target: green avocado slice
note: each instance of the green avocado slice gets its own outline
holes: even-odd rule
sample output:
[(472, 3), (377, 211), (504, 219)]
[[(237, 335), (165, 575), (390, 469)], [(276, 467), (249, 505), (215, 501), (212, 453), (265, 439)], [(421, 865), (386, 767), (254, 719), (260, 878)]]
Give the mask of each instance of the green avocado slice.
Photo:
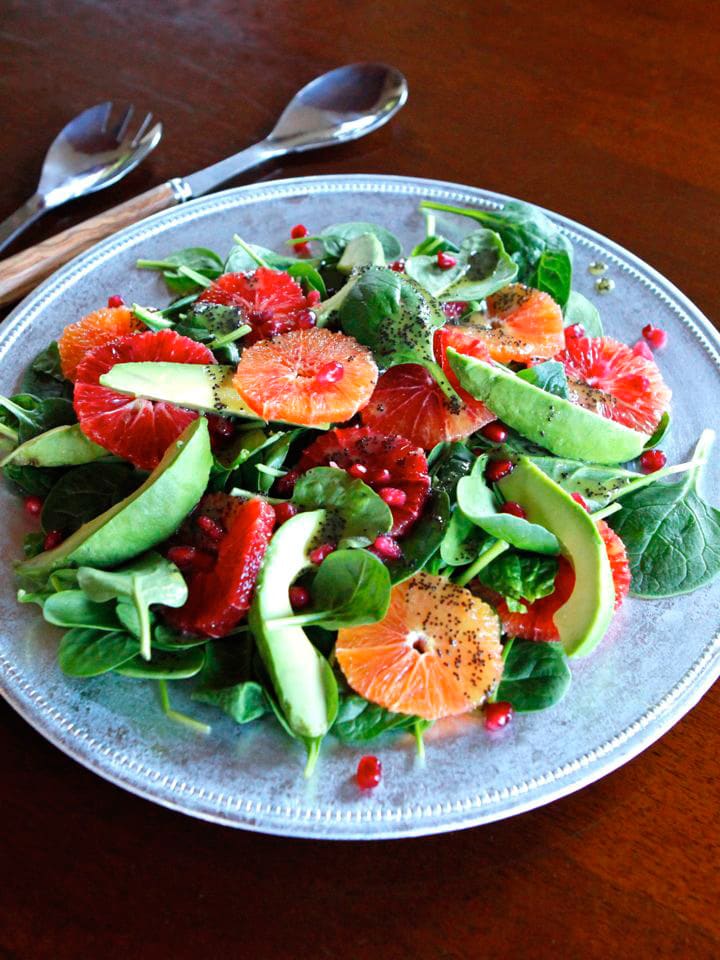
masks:
[(464, 355), (450, 348), (447, 353), (451, 368), (458, 378), (461, 386), (475, 398), (484, 402), (497, 417), (526, 437), (560, 457), (604, 464), (615, 464), (634, 459), (642, 453), (649, 436), (602, 417), (567, 400), (549, 393), (518, 377), (506, 368)]
[(615, 595), (612, 574), (604, 543), (591, 516), (570, 495), (527, 459), (522, 457), (512, 472), (498, 483), (499, 488), (505, 498), (521, 504), (531, 522), (542, 525), (554, 533), (560, 542), (562, 554), (570, 561), (575, 572), (575, 587), (568, 601), (555, 613), (554, 620), (563, 647), (568, 656), (584, 656), (590, 653), (606, 633), (614, 612)]
[(21, 581), (42, 582), (55, 570), (69, 566), (112, 567), (144, 552), (169, 537), (200, 499), (207, 485), (212, 461), (207, 422), (204, 418), (195, 419), (168, 449), (158, 466), (135, 492), (80, 528), (56, 548), (18, 564), (16, 569)]
[(108, 455), (108, 451), (87, 438), (78, 424), (58, 426), (34, 437), (17, 447), (0, 462), (0, 468), (11, 462), (18, 466), (50, 467), (86, 464)]

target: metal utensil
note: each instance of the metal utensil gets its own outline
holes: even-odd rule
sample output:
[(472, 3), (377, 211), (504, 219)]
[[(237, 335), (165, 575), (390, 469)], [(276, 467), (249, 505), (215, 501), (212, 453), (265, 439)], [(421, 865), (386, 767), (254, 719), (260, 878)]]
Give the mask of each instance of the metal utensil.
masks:
[(301, 89), (288, 104), (271, 133), (262, 141), (211, 166), (182, 178), (175, 178), (131, 200), (0, 263), (0, 305), (28, 291), (66, 262), (101, 239), (151, 214), (198, 196), (218, 187), (231, 178), (269, 159), (354, 140), (371, 132), (386, 123), (406, 102), (408, 90), (404, 76), (396, 69), (382, 64), (360, 63), (337, 68), (319, 77)]
[(0, 251), (23, 230), (47, 211), (80, 196), (102, 189), (116, 182), (141, 162), (157, 145), (162, 135), (162, 126), (159, 122), (151, 128), (152, 114), (146, 113), (140, 123), (131, 124), (135, 110), (132, 105), (118, 104), (108, 101), (85, 110), (68, 123), (53, 141), (45, 157), (37, 190), (17, 211), (0, 224)]

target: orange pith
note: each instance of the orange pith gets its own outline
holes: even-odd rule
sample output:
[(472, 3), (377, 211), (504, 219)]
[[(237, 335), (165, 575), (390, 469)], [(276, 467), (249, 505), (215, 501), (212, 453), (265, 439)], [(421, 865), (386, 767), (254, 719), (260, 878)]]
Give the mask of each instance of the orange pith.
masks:
[(560, 307), (547, 293), (519, 284), (511, 284), (487, 299), (487, 315), (475, 314), (469, 328), (475, 336), (483, 342), (494, 360), (505, 363), (512, 361), (526, 362), (531, 359), (548, 359), (564, 347), (563, 319)]
[(363, 697), (392, 711), (432, 720), (468, 712), (483, 702), (499, 680), (502, 672), (502, 652), (498, 617), (488, 604), (445, 578), (421, 572), (393, 588), (389, 611), (381, 622), (365, 626), (341, 629), (338, 634), (336, 649), (337, 660), (350, 686)]
[[(331, 422), (341, 422), (350, 418), (368, 402), (377, 380), (378, 371), (370, 351), (351, 337), (322, 328), (291, 331), (271, 340), (258, 342), (244, 351), (233, 379), (234, 386), (251, 409), (265, 420), (280, 420), (310, 426)], [(331, 364), (342, 364), (342, 375), (334, 383), (317, 376)]]
[(74, 381), (78, 365), (91, 350), (114, 340), (146, 329), (143, 323), (135, 317), (126, 306), (99, 309), (87, 315), (77, 322), (66, 326), (58, 341), (58, 345), (63, 375), (68, 379)]

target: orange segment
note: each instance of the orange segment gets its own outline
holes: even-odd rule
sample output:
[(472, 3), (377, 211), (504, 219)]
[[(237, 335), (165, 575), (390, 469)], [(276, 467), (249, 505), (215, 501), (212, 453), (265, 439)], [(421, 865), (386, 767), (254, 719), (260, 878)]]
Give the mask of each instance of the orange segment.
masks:
[(441, 577), (421, 572), (393, 588), (390, 607), (386, 616), (381, 622), (366, 626), (341, 629), (338, 634), (336, 649), (337, 660), (350, 686), (368, 700), (393, 711), (432, 720), (467, 712), (482, 703), (498, 682), (502, 672), (502, 654), (499, 619), (490, 606), (467, 590)]
[(58, 341), (58, 345), (63, 375), (68, 379), (74, 381), (77, 367), (90, 351), (114, 340), (146, 329), (143, 323), (135, 317), (127, 307), (116, 307), (99, 309), (87, 315), (77, 322), (66, 326)]
[(351, 337), (322, 328), (313, 328), (305, 330), (295, 330), (272, 339), (259, 342), (244, 351), (233, 379), (233, 384), (249, 407), (265, 420), (279, 420), (309, 426), (346, 421), (367, 404), (377, 381), (378, 371), (370, 351)]
[(474, 314), (470, 328), (475, 337), (483, 341), (494, 360), (505, 363), (512, 361), (526, 362), (531, 359), (549, 359), (565, 346), (561, 308), (547, 293), (519, 284), (511, 284), (489, 298), (487, 302), (488, 315)]

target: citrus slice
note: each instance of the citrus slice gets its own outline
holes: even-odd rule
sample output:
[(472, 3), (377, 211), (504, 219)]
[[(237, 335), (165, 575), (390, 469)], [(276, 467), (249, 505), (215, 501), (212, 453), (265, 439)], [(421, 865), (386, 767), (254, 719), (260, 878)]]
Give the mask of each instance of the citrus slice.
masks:
[(166, 449), (199, 414), (163, 401), (157, 402), (122, 394), (99, 384), (100, 377), (118, 363), (151, 361), (166, 361), (178, 363), (208, 364), (214, 362), (213, 353), (202, 344), (169, 330), (149, 331), (124, 337), (96, 348), (77, 367), (74, 394), (74, 406), (83, 433), (104, 448), (143, 469), (151, 470), (158, 464)]
[(77, 367), (92, 350), (112, 341), (146, 329), (143, 323), (133, 315), (127, 307), (121, 306), (112, 308), (102, 308), (90, 313), (80, 320), (65, 327), (58, 341), (58, 347), (63, 375), (70, 380), (75, 381)]
[(386, 499), (393, 516), (392, 536), (397, 536), (407, 531), (420, 515), (429, 493), (430, 483), (427, 460), (423, 452), (403, 437), (381, 434), (368, 427), (335, 428), (317, 438), (304, 452), (296, 468), (299, 474), (318, 466), (335, 466), (350, 472), (355, 477), (360, 479)]
[(547, 293), (519, 284), (511, 284), (487, 299), (487, 314), (475, 313), (469, 326), (475, 336), (483, 342), (494, 360), (504, 363), (512, 361), (526, 362), (531, 359), (549, 359), (564, 347), (563, 317), (560, 307)]
[(260, 341), (243, 352), (232, 382), (247, 405), (264, 420), (281, 420), (296, 424), (311, 426), (347, 420), (366, 405), (376, 384), (378, 372), (371, 352), (351, 337), (322, 328), (292, 331), (270, 340)]
[(432, 720), (468, 712), (483, 702), (499, 681), (502, 671), (502, 652), (498, 617), (488, 604), (445, 578), (421, 572), (393, 588), (389, 610), (383, 621), (366, 626), (340, 629), (336, 645), (337, 661), (352, 689), (368, 700), (392, 711)]
[(462, 400), (460, 409), (451, 403), (426, 368), (417, 364), (403, 364), (392, 367), (381, 375), (371, 398), (362, 415), (363, 423), (381, 432), (399, 434), (425, 449), (431, 449), (436, 443), (466, 437), (495, 418), (485, 405), (460, 388), (457, 378), (448, 363), (446, 353), (448, 347), (452, 347), (460, 353), (484, 359), (490, 358), (487, 348), (469, 329), (448, 324), (434, 334), (434, 353), (444, 372)]
[(297, 329), (308, 329), (314, 325), (314, 315), (300, 285), (285, 272), (262, 267), (251, 273), (229, 273), (218, 278), (199, 296), (198, 300), (237, 307), (241, 310), (245, 321), (252, 329), (243, 340), (249, 344)]
[(592, 338), (580, 337), (567, 340), (566, 348), (554, 358), (563, 363), (568, 380), (570, 401), (604, 417), (646, 434), (652, 434), (670, 403), (671, 393), (654, 361), (636, 353), (629, 347), (611, 338)]

